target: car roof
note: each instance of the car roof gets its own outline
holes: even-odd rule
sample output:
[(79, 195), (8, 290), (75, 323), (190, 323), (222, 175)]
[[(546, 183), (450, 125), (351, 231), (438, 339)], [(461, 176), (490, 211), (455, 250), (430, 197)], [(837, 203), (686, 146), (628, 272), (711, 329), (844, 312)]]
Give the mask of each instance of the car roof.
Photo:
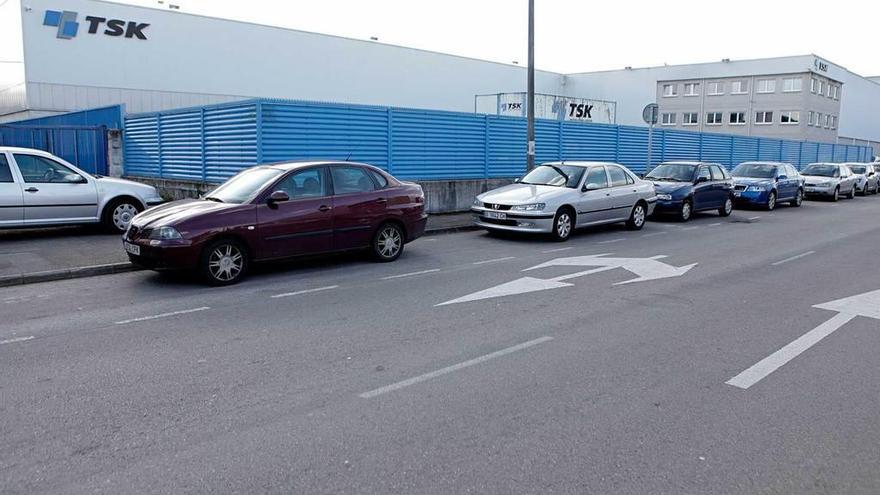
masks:
[(746, 164), (761, 165), (770, 165), (774, 166), (787, 165), (791, 165), (785, 162), (767, 161), (747, 161), (745, 162), (741, 162), (741, 164), (748, 163)]
[(664, 161), (659, 164), (688, 165), (694, 166), (703, 165), (720, 165), (720, 164), (713, 162), (696, 161), (680, 160), (674, 160), (670, 161)]
[(558, 161), (546, 162), (539, 164), (541, 165), (557, 165), (576, 166), (583, 167), (596, 166), (609, 165), (624, 166), (621, 164), (613, 162), (593, 161), (583, 161), (567, 160)]
[(366, 166), (375, 168), (374, 166), (364, 163), (341, 160), (294, 160), (292, 161), (288, 161), (260, 164), (258, 167), (272, 168), (287, 171), (304, 168), (312, 166), (327, 165), (346, 165)]
[(48, 152), (43, 150), (33, 148), (15, 147), (4, 146), (0, 146), (0, 152), (9, 152), (13, 153), (20, 152), (37, 153), (50, 155), (52, 154)]

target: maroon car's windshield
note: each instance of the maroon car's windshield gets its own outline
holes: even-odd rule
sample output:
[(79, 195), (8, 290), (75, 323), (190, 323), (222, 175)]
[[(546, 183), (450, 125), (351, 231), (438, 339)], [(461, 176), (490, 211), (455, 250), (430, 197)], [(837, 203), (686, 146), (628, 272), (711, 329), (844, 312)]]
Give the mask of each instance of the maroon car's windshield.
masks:
[(232, 177), (226, 182), (206, 195), (205, 199), (227, 203), (243, 203), (250, 200), (268, 183), (279, 177), (285, 171), (274, 168), (266, 168), (260, 167), (246, 170)]

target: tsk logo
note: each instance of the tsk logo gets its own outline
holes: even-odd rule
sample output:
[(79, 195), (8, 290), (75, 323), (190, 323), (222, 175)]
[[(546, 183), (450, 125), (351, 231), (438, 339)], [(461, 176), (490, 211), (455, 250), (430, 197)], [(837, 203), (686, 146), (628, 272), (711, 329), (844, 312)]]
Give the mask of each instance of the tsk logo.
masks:
[(591, 112), (595, 105), (585, 104), (570, 103), (569, 106), (570, 110), (569, 115), (570, 118), (583, 118), (592, 119)]
[[(96, 34), (103, 24), (107, 27), (101, 32), (107, 36), (131, 38), (146, 40), (146, 35), (142, 32), (151, 24), (113, 19), (108, 20), (102, 17), (86, 16), (85, 19), (89, 26), (88, 34)], [(58, 11), (46, 10), (43, 25), (57, 28), (57, 38), (64, 39), (72, 39), (77, 35), (79, 27), (77, 20), (78, 13), (69, 11)]]

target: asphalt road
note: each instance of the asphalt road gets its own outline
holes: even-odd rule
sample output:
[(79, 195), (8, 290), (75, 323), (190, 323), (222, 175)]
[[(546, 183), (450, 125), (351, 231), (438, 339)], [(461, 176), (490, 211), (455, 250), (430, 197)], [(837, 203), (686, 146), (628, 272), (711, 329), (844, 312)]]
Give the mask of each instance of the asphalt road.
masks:
[[(207, 288), (185, 279), (142, 272), (0, 289), (0, 493), (563, 493), (744, 494), (877, 493), (880, 489), (880, 324), (866, 315), (834, 320), (841, 313), (813, 306), (880, 289), (876, 260), (880, 242), (880, 196), (836, 203), (808, 202), (800, 209), (781, 207), (775, 212), (737, 210), (729, 219), (706, 213), (689, 223), (651, 222), (639, 233), (616, 227), (587, 230), (563, 245), (536, 238), (497, 238), (478, 231), (418, 239), (395, 264), (374, 264), (352, 255), (264, 268), (237, 287)], [(558, 259), (598, 254), (620, 259), (649, 258), (675, 268), (698, 263), (681, 276), (616, 285), (638, 277), (624, 268), (571, 265), (522, 271)], [(841, 328), (813, 345), (783, 349), (788, 361), (779, 366), (777, 351), (830, 319)], [(441, 305), (491, 288), (534, 288), (541, 284), (570, 286)], [(769, 356), (776, 356), (756, 368), (765, 375), (746, 388), (727, 383)]]

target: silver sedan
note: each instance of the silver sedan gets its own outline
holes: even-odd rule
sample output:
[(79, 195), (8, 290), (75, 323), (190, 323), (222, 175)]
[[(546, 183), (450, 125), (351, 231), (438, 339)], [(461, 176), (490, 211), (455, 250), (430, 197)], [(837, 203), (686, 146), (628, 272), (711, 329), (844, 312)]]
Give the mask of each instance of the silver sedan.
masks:
[(816, 196), (824, 196), (836, 202), (840, 196), (845, 196), (851, 199), (856, 196), (857, 178), (847, 165), (832, 163), (813, 163), (802, 169), (801, 174), (805, 180), (805, 193), (807, 197)]
[(647, 217), (652, 213), (656, 202), (656, 196), (653, 184), (640, 179), (625, 167), (616, 163), (594, 162), (576, 162), (564, 161), (540, 165), (513, 184), (478, 195), (471, 209), (476, 225), (491, 231), (508, 231), (538, 233), (550, 233), (557, 241), (566, 241), (575, 228), (611, 223), (625, 222), (629, 228), (637, 230), (643, 227)]

